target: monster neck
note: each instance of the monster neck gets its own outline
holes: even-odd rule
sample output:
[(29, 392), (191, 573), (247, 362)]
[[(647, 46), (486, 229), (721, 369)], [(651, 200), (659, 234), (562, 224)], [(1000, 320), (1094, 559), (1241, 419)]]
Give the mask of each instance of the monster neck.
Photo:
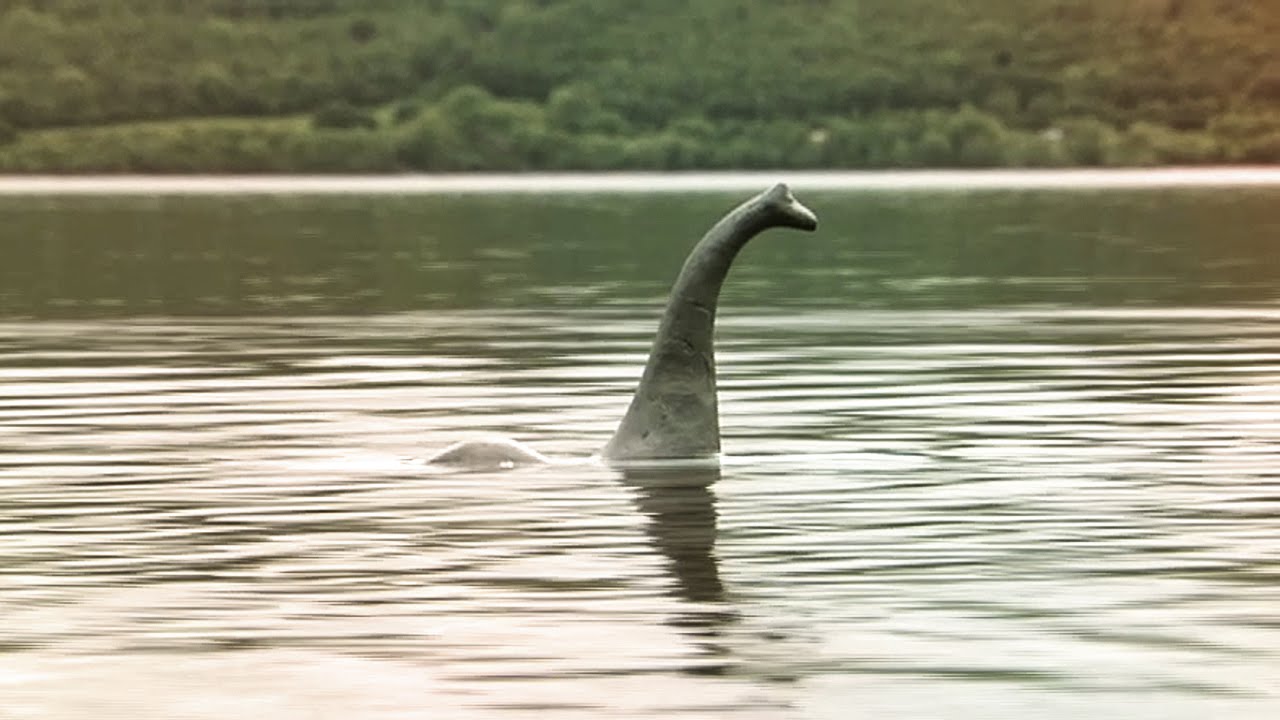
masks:
[(610, 460), (631, 460), (705, 457), (719, 453), (720, 441), (713, 341), (715, 317), (721, 286), (735, 258), (747, 241), (768, 227), (765, 211), (756, 198), (733, 210), (712, 227), (690, 253), (672, 289), (642, 379), (623, 420), (602, 454)]

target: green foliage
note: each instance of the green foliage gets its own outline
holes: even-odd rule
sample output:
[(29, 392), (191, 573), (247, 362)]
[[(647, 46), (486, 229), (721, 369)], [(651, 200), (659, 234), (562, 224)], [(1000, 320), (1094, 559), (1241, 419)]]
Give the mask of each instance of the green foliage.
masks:
[(422, 114), (407, 128), (397, 145), (397, 156), (400, 162), (411, 168), (428, 171), (444, 171), (461, 169), (458, 164), (460, 140), (452, 123), (438, 112), (433, 110)]
[(391, 116), (393, 124), (402, 125), (416, 119), (422, 112), (422, 107), (421, 103), (415, 100), (406, 100), (398, 103), (393, 107)]
[(238, 107), (240, 97), (235, 82), (230, 73), (219, 63), (210, 61), (201, 64), (195, 70), (192, 81), (195, 98), (198, 104), (197, 111), (212, 115), (234, 113)]
[(376, 23), (367, 18), (361, 17), (351, 21), (348, 27), (348, 33), (351, 39), (362, 44), (370, 42), (377, 37), (378, 32)]
[(487, 169), (520, 170), (543, 166), (548, 134), (543, 107), (533, 103), (498, 99), (485, 90), (474, 86), (465, 86), (454, 90), (436, 107), (408, 126), (398, 146), (398, 156), (409, 166), (419, 170), (462, 171)]
[(12, 124), (0, 117), (0, 146), (7, 145), (17, 140), (18, 136), (18, 131)]
[(1021, 133), (1013, 135), (1011, 143), (1008, 149), (1010, 165), (1017, 167), (1031, 167), (1038, 168), (1067, 166), (1069, 163), (1058, 132), (1053, 129), (1038, 133)]
[(312, 126), (319, 129), (354, 129), (358, 128), (373, 129), (377, 128), (377, 121), (371, 114), (352, 105), (342, 100), (337, 100), (328, 104), (315, 113), (312, 119)]
[(1115, 148), (1117, 144), (1117, 133), (1112, 127), (1101, 121), (1094, 118), (1073, 118), (1060, 123), (1066, 160), (1073, 165), (1092, 166), (1113, 164), (1115, 159)]
[(556, 89), (551, 94), (547, 103), (547, 114), (549, 123), (556, 128), (572, 133), (591, 133), (618, 134), (628, 131), (627, 122), (620, 114), (604, 107), (598, 94), (591, 87), (568, 85)]
[(310, 172), (338, 172), (355, 173), (372, 172), (385, 169), (393, 163), (394, 147), (388, 138), (372, 132), (324, 129), (316, 132), (297, 133), (288, 137), (282, 149), (290, 162)]
[(947, 120), (947, 129), (951, 145), (958, 164), (968, 167), (999, 166), (1005, 163), (1004, 148), (1005, 129), (999, 119), (967, 105)]
[(1247, 95), (1248, 99), (1257, 103), (1275, 106), (1280, 105), (1280, 61), (1278, 61), (1258, 75), (1248, 88)]
[[(1273, 161), (1280, 83), (1273, 47), (1280, 30), (1280, 4), (1209, 0), (983, 0), (973, 3), (901, 0), (756, 4), (719, 0), (679, 6), (608, 0), (395, 0), (351, 4), (330, 0), (193, 0), (189, 2), (44, 0), (0, 6), (0, 118), (23, 132), (0, 147), (0, 168), (45, 171), (169, 168), (241, 172), (338, 168), (450, 170), (1049, 166)], [(190, 147), (193, 136), (221, 148), (223, 156)], [(63, 149), (73, 143), (114, 142), (111, 148), (80, 144), (78, 156)], [(352, 156), (341, 160), (328, 150), (339, 147)], [(226, 118), (226, 123), (201, 124), (201, 118)]]
[(1211, 122), (1208, 129), (1210, 134), (1219, 140), (1223, 146), (1224, 159), (1234, 162), (1266, 162), (1266, 149), (1269, 141), (1280, 127), (1280, 112), (1234, 112), (1221, 115)]
[(1219, 144), (1210, 136), (1204, 133), (1179, 133), (1157, 124), (1140, 122), (1134, 124), (1121, 137), (1117, 145), (1117, 160), (1119, 164), (1143, 166), (1171, 164), (1190, 165), (1217, 162), (1222, 159)]
[(1280, 131), (1273, 131), (1265, 135), (1251, 139), (1244, 143), (1239, 157), (1246, 162), (1259, 163), (1280, 163)]

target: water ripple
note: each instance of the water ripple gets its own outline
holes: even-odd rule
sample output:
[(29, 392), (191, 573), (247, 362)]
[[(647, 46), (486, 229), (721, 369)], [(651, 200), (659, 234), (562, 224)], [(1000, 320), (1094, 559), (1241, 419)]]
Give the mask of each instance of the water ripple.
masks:
[[(588, 457), (608, 438), (636, 380), (648, 341), (650, 307), (616, 305), (592, 311), (400, 314), (363, 318), (5, 323), (0, 331), (0, 493), (0, 691), (25, 715), (82, 716), (97, 698), (117, 698), (109, 717), (213, 716), (242, 709), (290, 718), (326, 698), (362, 718), (428, 705), (445, 717), (599, 716), (834, 717), (848, 703), (894, 715), (984, 707), (984, 717), (1075, 716), (1085, 707), (1124, 717), (1271, 717), (1278, 708), (1280, 573), (1280, 415), (1280, 310), (1263, 307), (1068, 312), (1056, 310), (736, 312), (721, 321), (723, 466), (664, 483), (587, 463), (497, 474), (429, 472), (420, 459), (432, 450), (481, 431), (510, 433), (552, 455)], [(191, 678), (216, 678), (216, 696)], [(149, 705), (125, 696), (151, 687)], [(269, 698), (292, 693), (298, 704), (274, 704)]]

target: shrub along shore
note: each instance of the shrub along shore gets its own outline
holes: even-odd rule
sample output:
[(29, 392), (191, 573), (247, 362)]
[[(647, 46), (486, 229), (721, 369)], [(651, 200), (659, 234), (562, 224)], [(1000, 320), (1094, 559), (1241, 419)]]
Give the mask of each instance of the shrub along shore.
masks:
[(145, 0), (16, 0), (0, 10), (0, 173), (193, 173), (981, 167), (1054, 167), (1280, 163), (1280, 4), (1208, 0), (861, 0), (793, 0), (764, 4), (741, 0), (660, 1), (600, 0), (191, 0), (174, 4)]

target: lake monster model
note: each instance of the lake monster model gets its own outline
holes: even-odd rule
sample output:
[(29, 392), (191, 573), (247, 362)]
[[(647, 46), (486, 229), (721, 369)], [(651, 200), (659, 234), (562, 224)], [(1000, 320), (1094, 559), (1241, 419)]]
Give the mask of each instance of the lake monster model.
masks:
[[(786, 185), (780, 183), (731, 210), (705, 234), (689, 254), (674, 284), (638, 388), (616, 432), (601, 453), (608, 462), (698, 459), (716, 456), (720, 449), (720, 439), (713, 339), (716, 310), (722, 284), (738, 252), (755, 236), (775, 226), (812, 231), (818, 226), (815, 214), (795, 199)], [(430, 457), (428, 462), (473, 467), (498, 467), (550, 462), (549, 458), (509, 439), (461, 441)]]

